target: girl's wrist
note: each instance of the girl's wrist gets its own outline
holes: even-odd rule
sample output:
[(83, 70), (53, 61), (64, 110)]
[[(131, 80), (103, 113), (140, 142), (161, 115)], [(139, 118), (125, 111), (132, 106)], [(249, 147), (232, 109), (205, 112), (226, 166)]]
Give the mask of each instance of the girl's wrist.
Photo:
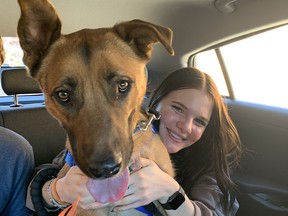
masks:
[(52, 209), (53, 205), (50, 201), (49, 197), (48, 188), (50, 187), (51, 181), (50, 179), (49, 181), (45, 182), (42, 188), (42, 197), (45, 203), (45, 206), (49, 208), (51, 207)]
[(171, 196), (177, 191), (178, 191), (180, 186), (179, 186), (178, 182), (174, 181), (174, 183), (169, 185), (169, 188), (168, 186), (167, 191), (165, 195), (158, 200), (159, 202), (163, 204), (164, 203), (166, 203)]
[(60, 182), (60, 178), (56, 178), (54, 181), (52, 189), (52, 195), (53, 197), (57, 202), (58, 203), (62, 205), (68, 205), (70, 204), (64, 201), (62, 201), (61, 197), (60, 197), (58, 192), (60, 187), (57, 187), (58, 183)]
[(71, 204), (62, 201), (59, 196), (56, 189), (56, 185), (59, 178), (55, 178), (55, 179), (50, 180), (45, 183), (42, 189), (42, 195), (45, 202), (48, 208), (56, 208), (63, 209), (70, 205)]

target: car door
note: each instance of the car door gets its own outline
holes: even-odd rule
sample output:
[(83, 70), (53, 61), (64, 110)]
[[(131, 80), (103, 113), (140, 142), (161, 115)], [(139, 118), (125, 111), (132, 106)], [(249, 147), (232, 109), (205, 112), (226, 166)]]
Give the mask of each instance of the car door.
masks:
[(239, 189), (238, 198), (240, 205), (238, 216), (261, 215), (281, 216), (288, 215), (288, 156), (288, 113), (287, 109), (274, 108), (270, 106), (266, 106), (230, 100), (227, 103), (229, 107), (230, 114), (235, 123), (238, 130), (245, 149), (240, 168), (234, 173), (233, 178)]
[[(240, 206), (237, 216), (253, 216), (257, 215), (266, 216), (281, 216), (288, 215), (288, 107), (287, 62), (283, 56), (287, 49), (288, 45), (287, 39), (288, 31), (288, 26), (286, 25), (262, 33), (258, 35), (250, 35), (240, 41), (234, 41), (199, 54), (190, 58), (194, 61), (191, 64), (203, 70), (211, 75), (216, 82), (220, 91), (224, 97), (228, 107), (231, 116), (237, 128), (244, 147), (244, 152), (239, 169), (233, 174), (233, 178), (238, 188), (238, 198)], [(270, 53), (274, 55), (267, 55)]]

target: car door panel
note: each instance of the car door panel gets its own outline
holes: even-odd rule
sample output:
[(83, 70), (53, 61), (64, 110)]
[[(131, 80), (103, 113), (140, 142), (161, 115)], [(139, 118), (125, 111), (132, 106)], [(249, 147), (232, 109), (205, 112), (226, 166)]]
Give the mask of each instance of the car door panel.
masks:
[(241, 167), (234, 173), (233, 178), (238, 187), (239, 191), (238, 198), (240, 205), (238, 216), (261, 215), (267, 215), (280, 216), (288, 215), (288, 152), (288, 110), (284, 109), (226, 99), (229, 110), (229, 112), (239, 132), (245, 151), (241, 163)]

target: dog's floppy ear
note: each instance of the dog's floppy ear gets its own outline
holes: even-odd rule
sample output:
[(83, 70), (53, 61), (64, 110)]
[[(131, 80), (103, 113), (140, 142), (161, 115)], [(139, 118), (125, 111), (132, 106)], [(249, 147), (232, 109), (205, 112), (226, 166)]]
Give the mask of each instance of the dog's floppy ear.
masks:
[(24, 52), (23, 60), (26, 65), (30, 70), (32, 76), (35, 77), (39, 64), (41, 60), (52, 43), (56, 41), (60, 37), (61, 33), (61, 22), (54, 7), (52, 5), (48, 0), (17, 0), (20, 6), (21, 12), (21, 16), (18, 23), (17, 31), (21, 46)]
[(166, 49), (170, 54), (170, 55), (174, 55), (174, 51), (172, 47), (172, 41), (173, 33), (170, 28), (160, 26), (147, 22), (140, 20), (131, 20), (133, 21), (125, 22), (121, 23), (114, 26), (113, 28), (118, 35), (126, 42), (131, 45), (135, 52), (141, 57), (146, 58), (150, 60), (153, 49), (153, 44), (160, 42), (163, 44)]

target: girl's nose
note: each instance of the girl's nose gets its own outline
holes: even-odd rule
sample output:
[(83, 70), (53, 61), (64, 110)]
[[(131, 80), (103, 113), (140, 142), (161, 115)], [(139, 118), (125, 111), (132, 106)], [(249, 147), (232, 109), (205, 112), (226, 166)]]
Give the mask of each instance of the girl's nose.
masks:
[(193, 119), (189, 118), (185, 118), (187, 119), (183, 119), (179, 121), (178, 120), (177, 126), (181, 131), (181, 132), (189, 134), (191, 134), (193, 130)]

